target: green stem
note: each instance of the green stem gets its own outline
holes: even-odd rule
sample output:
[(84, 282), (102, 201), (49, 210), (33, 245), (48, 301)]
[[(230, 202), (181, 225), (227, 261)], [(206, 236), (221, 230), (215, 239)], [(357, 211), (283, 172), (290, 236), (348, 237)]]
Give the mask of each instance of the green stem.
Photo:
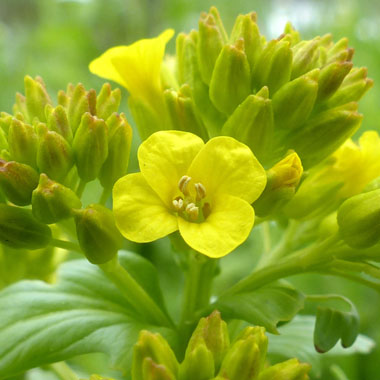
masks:
[(271, 242), (270, 227), (269, 222), (263, 222), (261, 231), (262, 231), (263, 244), (264, 248), (264, 255), (268, 255), (271, 250)]
[(82, 180), (81, 178), (78, 186), (76, 190), (76, 193), (79, 198), (81, 198), (83, 194), (85, 188), (87, 184), (88, 183)]
[(352, 262), (344, 260), (335, 260), (328, 265), (328, 266), (334, 269), (336, 269), (344, 271), (351, 271), (355, 272), (364, 273), (370, 276), (380, 280), (380, 268), (370, 264), (361, 262)]
[(50, 240), (50, 245), (70, 251), (74, 251), (77, 252), (82, 253), (80, 246), (75, 243), (58, 239), (54, 239), (54, 238)]
[(104, 188), (101, 195), (99, 202), (99, 204), (104, 205), (105, 205), (107, 201), (111, 194), (112, 190), (113, 189)]
[(340, 240), (337, 235), (335, 235), (321, 242), (297, 251), (290, 255), (280, 260), (277, 264), (264, 267), (252, 273), (222, 294), (222, 296), (231, 296), (239, 293), (251, 291), (261, 287), (279, 279), (287, 277), (296, 274), (315, 270), (317, 268), (323, 263), (329, 260), (330, 253), (328, 249)]
[(119, 262), (117, 256), (108, 263), (99, 265), (99, 266), (111, 281), (116, 285), (128, 302), (134, 306), (143, 317), (151, 317), (152, 322), (160, 326), (174, 327), (173, 323), (170, 319), (152, 299), (148, 294), (135, 280)]
[(51, 364), (47, 367), (51, 370), (62, 380), (78, 380), (77, 376), (68, 365), (64, 362), (56, 362), (58, 363)]

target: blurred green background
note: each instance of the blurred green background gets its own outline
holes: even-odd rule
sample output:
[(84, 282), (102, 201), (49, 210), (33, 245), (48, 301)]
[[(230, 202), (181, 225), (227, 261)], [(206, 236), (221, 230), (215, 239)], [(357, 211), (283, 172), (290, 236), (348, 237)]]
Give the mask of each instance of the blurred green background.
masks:
[[(218, 7), (227, 29), (230, 29), (236, 16), (253, 10), (257, 12), (261, 31), (269, 38), (277, 37), (289, 19), (305, 40), (331, 31), (335, 41), (345, 36), (349, 38), (351, 46), (355, 48), (354, 65), (368, 67), (369, 77), (375, 80), (375, 85), (361, 102), (360, 110), (365, 115), (362, 129), (380, 129), (380, 116), (379, 112), (380, 94), (380, 2), (375, 0), (230, 0), (223, 1), (195, 0), (20, 0), (0, 0), (0, 111), (11, 111), (16, 91), (23, 92), (23, 78), (26, 74), (43, 76), (50, 93), (55, 93), (69, 82), (81, 82), (88, 88), (99, 90), (103, 81), (89, 73), (87, 68), (90, 61), (112, 46), (131, 43), (138, 39), (157, 35), (165, 28), (172, 27), (178, 32), (196, 28), (200, 12), (205, 11), (213, 4)], [(307, 276), (294, 280), (306, 293), (327, 291), (345, 294), (355, 302), (361, 315), (361, 331), (375, 339), (380, 346), (380, 296), (373, 291), (358, 285), (334, 279)], [(349, 380), (380, 380), (380, 349), (378, 348), (370, 355), (338, 360)], [(127, 112), (125, 99), (127, 95), (124, 90), (121, 110)], [(175, 43), (173, 38), (168, 47), (169, 52), (174, 52)], [(327, 371), (323, 376), (324, 380), (334, 379)]]

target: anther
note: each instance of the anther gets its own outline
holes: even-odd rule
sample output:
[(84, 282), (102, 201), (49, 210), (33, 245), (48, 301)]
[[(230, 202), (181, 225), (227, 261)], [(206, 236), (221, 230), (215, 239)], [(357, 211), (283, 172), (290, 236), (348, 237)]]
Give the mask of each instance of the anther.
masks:
[(189, 195), (189, 192), (187, 188), (189, 181), (190, 183), (191, 177), (184, 175), (184, 177), (183, 175), (179, 181), (178, 186), (178, 187), (181, 192), (185, 195)]
[(199, 208), (193, 203), (187, 204), (186, 211), (189, 217), (190, 221), (197, 221), (199, 216)]
[(177, 212), (178, 211), (182, 211), (184, 204), (183, 199), (181, 198), (176, 198), (178, 199), (174, 199), (172, 203), (173, 203), (173, 205)]
[(206, 190), (202, 183), (197, 183), (193, 186), (195, 186), (196, 194), (196, 200), (199, 201), (204, 198), (206, 197)]

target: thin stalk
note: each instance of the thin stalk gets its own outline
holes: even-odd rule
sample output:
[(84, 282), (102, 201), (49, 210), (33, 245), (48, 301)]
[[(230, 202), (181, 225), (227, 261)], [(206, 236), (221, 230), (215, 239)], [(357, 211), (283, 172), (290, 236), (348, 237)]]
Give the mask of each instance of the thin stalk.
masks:
[(85, 189), (85, 188), (87, 184), (87, 182), (86, 182), (81, 179), (76, 190), (76, 193), (79, 198), (81, 198)]
[(64, 249), (69, 251), (73, 251), (77, 252), (82, 253), (80, 246), (78, 244), (68, 241), (57, 239), (53, 238), (52, 240), (51, 238), (50, 245), (52, 246)]
[(116, 285), (123, 295), (137, 310), (142, 316), (150, 316), (153, 323), (154, 323), (160, 326), (174, 327), (173, 323), (170, 319), (154, 301), (144, 289), (134, 279), (123, 266), (121, 266), (116, 256), (113, 260), (105, 264), (98, 265), (111, 281)]
[(112, 190), (113, 189), (105, 188), (104, 188), (102, 192), (101, 196), (99, 200), (99, 204), (104, 205), (105, 205), (107, 201), (111, 194)]
[(262, 230), (262, 235), (264, 250), (264, 255), (266, 255), (270, 252), (272, 248), (270, 230), (270, 226), (269, 222), (263, 222), (261, 232)]
[(58, 363), (51, 364), (47, 367), (52, 371), (62, 380), (78, 380), (77, 376), (68, 365), (64, 362), (56, 362)]

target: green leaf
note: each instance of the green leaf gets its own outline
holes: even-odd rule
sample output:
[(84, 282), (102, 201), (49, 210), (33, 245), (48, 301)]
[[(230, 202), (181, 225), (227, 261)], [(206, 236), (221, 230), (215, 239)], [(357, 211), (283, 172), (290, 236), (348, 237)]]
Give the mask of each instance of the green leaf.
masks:
[(343, 348), (350, 347), (355, 341), (359, 333), (359, 316), (355, 307), (349, 299), (339, 295), (322, 295), (320, 296), (309, 296), (306, 300), (319, 303), (318, 304), (316, 315), (316, 322), (314, 332), (314, 344), (317, 351), (323, 353), (329, 351), (340, 339)]
[(335, 356), (352, 355), (356, 353), (364, 354), (368, 354), (374, 349), (375, 345), (374, 341), (364, 335), (359, 335), (355, 342), (350, 348), (344, 349), (338, 345), (328, 352), (322, 355), (315, 351), (313, 343), (313, 333), (316, 320), (315, 316), (302, 316), (298, 315), (289, 323), (278, 328), (281, 335), (270, 336), (269, 355), (278, 355), (282, 358), (290, 358), (285, 353), (290, 353), (292, 357), (297, 357), (300, 361), (312, 364), (312, 373), (316, 376), (321, 372), (321, 362), (324, 356)]
[(252, 292), (238, 294), (231, 296), (220, 298), (213, 307), (221, 312), (224, 319), (236, 319), (243, 320), (255, 325), (264, 326), (268, 332), (277, 334), (277, 324), (281, 321), (289, 321), (303, 308), (304, 302), (304, 296), (298, 291), (286, 283), (282, 281), (257, 289)]
[[(139, 318), (132, 307), (123, 297), (117, 289), (106, 277), (100, 269), (84, 260), (73, 260), (62, 265), (58, 274), (58, 284), (49, 285), (40, 281), (22, 281), (3, 290), (0, 295), (0, 378), (5, 378), (34, 367), (67, 359), (80, 354), (99, 352), (109, 355), (113, 367), (128, 372), (131, 361), (132, 348), (137, 339), (139, 331), (143, 329), (158, 331), (171, 341), (173, 330), (151, 326)], [(157, 278), (154, 268), (148, 261), (129, 251), (120, 256), (120, 262), (127, 268), (132, 276), (139, 281), (155, 300), (162, 301)]]

